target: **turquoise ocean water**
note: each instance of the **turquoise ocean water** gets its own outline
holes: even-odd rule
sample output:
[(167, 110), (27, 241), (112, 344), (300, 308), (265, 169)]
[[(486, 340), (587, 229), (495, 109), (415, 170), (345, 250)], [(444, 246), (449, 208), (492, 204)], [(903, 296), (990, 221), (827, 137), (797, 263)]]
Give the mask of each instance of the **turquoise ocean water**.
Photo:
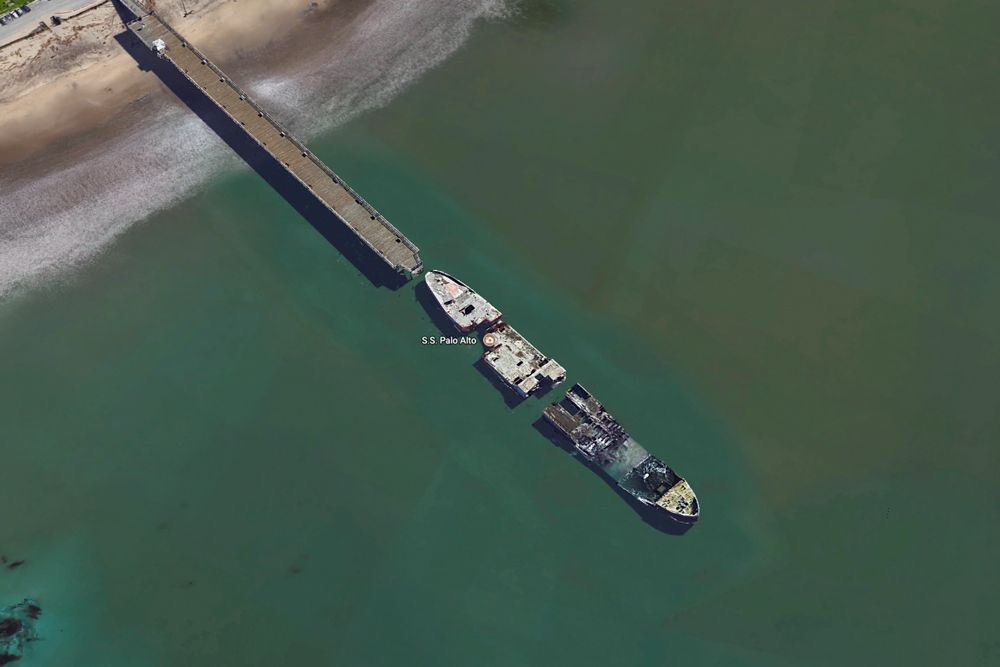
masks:
[(0, 305), (1, 552), (26, 564), (0, 574), (0, 605), (35, 596), (46, 610), (26, 665), (665, 665), (997, 664), (998, 535), (996, 378), (1000, 369), (997, 170), (996, 7), (986, 3), (717, 3), (538, 0), (515, 17), (481, 24), (461, 50), (389, 103), (309, 143), (421, 247), (427, 265), (461, 276), (503, 309), (509, 321), (603, 400), (643, 444), (689, 478), (702, 500), (703, 521), (681, 536), (650, 527), (601, 480), (532, 427), (546, 401), (531, 399), (512, 409), (475, 368), (479, 346), (422, 346), (421, 336), (441, 335), (410, 284), (396, 291), (374, 287), (253, 172), (227, 172), (192, 198), (137, 225), (85, 269)]

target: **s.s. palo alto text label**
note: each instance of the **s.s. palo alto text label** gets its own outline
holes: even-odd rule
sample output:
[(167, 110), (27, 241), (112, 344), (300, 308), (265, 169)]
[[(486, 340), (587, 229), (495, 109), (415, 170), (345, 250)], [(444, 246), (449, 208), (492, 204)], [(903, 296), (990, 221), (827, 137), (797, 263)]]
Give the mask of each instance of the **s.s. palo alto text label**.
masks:
[(479, 341), (477, 337), (471, 336), (423, 336), (421, 339), (421, 345), (476, 345)]

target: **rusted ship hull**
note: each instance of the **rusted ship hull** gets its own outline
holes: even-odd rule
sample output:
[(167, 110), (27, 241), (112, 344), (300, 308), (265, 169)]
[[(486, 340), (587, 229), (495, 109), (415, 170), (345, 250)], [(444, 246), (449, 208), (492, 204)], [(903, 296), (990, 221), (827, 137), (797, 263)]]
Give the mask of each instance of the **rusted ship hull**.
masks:
[(693, 523), (701, 516), (697, 497), (688, 482), (658, 458), (652, 455), (629, 435), (626, 431), (587, 390), (578, 384), (567, 391), (564, 399), (547, 407), (543, 413), (546, 420), (563, 435), (572, 442), (575, 448), (587, 462), (609, 477), (623, 490), (642, 504), (657, 509), (678, 522)]
[(432, 270), (425, 275), (425, 282), (433, 297), (460, 333), (468, 333), (484, 325), (491, 325), (499, 321), (502, 313), (470, 287), (453, 276), (438, 270)]
[(557, 385), (565, 379), (566, 371), (558, 362), (544, 355), (506, 322), (501, 321), (489, 329), (483, 337), (483, 344), (487, 348), (482, 359), (506, 385), (521, 398), (526, 398), (530, 395), (546, 387)]

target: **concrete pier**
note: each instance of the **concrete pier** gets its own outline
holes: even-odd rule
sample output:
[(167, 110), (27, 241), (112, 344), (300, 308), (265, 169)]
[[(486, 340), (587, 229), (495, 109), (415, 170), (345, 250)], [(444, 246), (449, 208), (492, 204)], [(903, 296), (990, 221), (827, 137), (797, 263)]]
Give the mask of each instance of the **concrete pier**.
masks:
[(135, 0), (120, 0), (135, 17), (128, 25), (129, 30), (144, 44), (161, 58), (168, 61), (193, 84), (305, 187), (367, 246), (394, 270), (407, 277), (420, 273), (423, 267), (418, 248), (335, 173), (292, 136), (200, 52), (170, 26)]

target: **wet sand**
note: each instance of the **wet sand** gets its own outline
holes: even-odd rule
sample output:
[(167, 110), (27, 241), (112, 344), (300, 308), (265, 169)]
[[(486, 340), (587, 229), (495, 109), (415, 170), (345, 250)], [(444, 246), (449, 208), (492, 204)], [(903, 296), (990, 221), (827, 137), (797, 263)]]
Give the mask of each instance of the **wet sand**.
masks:
[[(89, 36), (89, 47), (78, 40), (75, 48), (84, 49), (65, 71), (37, 59), (20, 62), (25, 67), (41, 67), (48, 82), (17, 98), (13, 90), (27, 86), (24, 72), (8, 67), (5, 76), (7, 106), (0, 132), (0, 186), (5, 201), (0, 214), (0, 299), (67, 278), (133, 225), (197, 193), (214, 176), (243, 167), (235, 153), (151, 72), (139, 70), (136, 55), (143, 53), (116, 41), (112, 33), (123, 34), (121, 18), (113, 17), (102, 45), (99, 31)], [(289, 19), (280, 22), (273, 3), (239, 3), (245, 9), (235, 21), (226, 21), (230, 6), (186, 4), (201, 17), (193, 29), (163, 6), (162, 12), (295, 135), (306, 141), (360, 113), (384, 105), (428, 69), (438, 65), (465, 42), (478, 19), (503, 16), (507, 5), (501, 0), (429, 0), (401, 3), (391, 0), (338, 0), (327, 3), (282, 3)], [(65, 99), (66, 91), (84, 90), (90, 93)], [(107, 58), (83, 66), (104, 52)], [(24, 127), (17, 127), (15, 118), (24, 119)], [(276, 32), (269, 23), (285, 26)]]
[[(362, 42), (319, 54), (341, 70), (253, 80), (253, 92), (294, 130), (420, 245), (427, 263), (459, 275), (506, 312), (514, 325), (599, 397), (639, 440), (692, 480), (704, 508), (701, 523), (680, 537), (652, 529), (591, 472), (531, 428), (548, 397), (511, 409), (474, 367), (478, 347), (419, 345), (421, 336), (442, 334), (410, 290), (377, 290), (254, 173), (232, 170), (133, 228), (72, 279), (0, 307), (0, 442), (3, 551), (27, 564), (0, 574), (0, 605), (32, 596), (45, 610), (30, 665), (468, 665), (628, 664), (740, 665), (994, 665), (999, 653), (997, 443), (998, 308), (996, 147), (1000, 145), (989, 49), (1000, 6), (933, 8), (767, 2), (742, 6), (641, 0), (624, 10), (604, 0), (545, 1), (516, 19), (479, 27), (461, 52), (383, 108), (330, 132), (340, 115), (383, 100), (402, 79), (358, 75), (373, 58), (415, 41), (414, 58), (430, 51), (410, 21), (367, 52)], [(107, 170), (139, 169), (143, 202), (171, 188), (170, 164), (131, 146), (86, 165), (87, 188)], [(148, 95), (167, 148), (188, 139), (187, 168), (202, 154), (226, 155), (190, 112)], [(51, 226), (76, 248), (90, 243), (104, 214), (126, 220), (132, 203), (100, 199)], [(11, 255), (0, 241), (0, 288)], [(69, 201), (93, 201), (90, 191), (65, 193)]]
[[(138, 103), (148, 96), (164, 96), (165, 89), (156, 78), (139, 70), (136, 63), (116, 39), (125, 29), (121, 18), (111, 2), (104, 3), (44, 32), (0, 50), (0, 91), (0, 182), (31, 175), (34, 169), (52, 169), (54, 152), (59, 154), (57, 164), (80, 161), (82, 148), (101, 143), (105, 137), (120, 133), (131, 124), (130, 115), (146, 108)], [(313, 46), (308, 37), (318, 31), (301, 31), (306, 24), (326, 24), (333, 19), (342, 20), (367, 2), (354, 2), (286, 0), (243, 0), (239, 3), (210, 0), (186, 3), (190, 15), (184, 16), (177, 0), (157, 3), (157, 10), (211, 57), (224, 65), (246, 70), (247, 56), (254, 55), (272, 71)]]

